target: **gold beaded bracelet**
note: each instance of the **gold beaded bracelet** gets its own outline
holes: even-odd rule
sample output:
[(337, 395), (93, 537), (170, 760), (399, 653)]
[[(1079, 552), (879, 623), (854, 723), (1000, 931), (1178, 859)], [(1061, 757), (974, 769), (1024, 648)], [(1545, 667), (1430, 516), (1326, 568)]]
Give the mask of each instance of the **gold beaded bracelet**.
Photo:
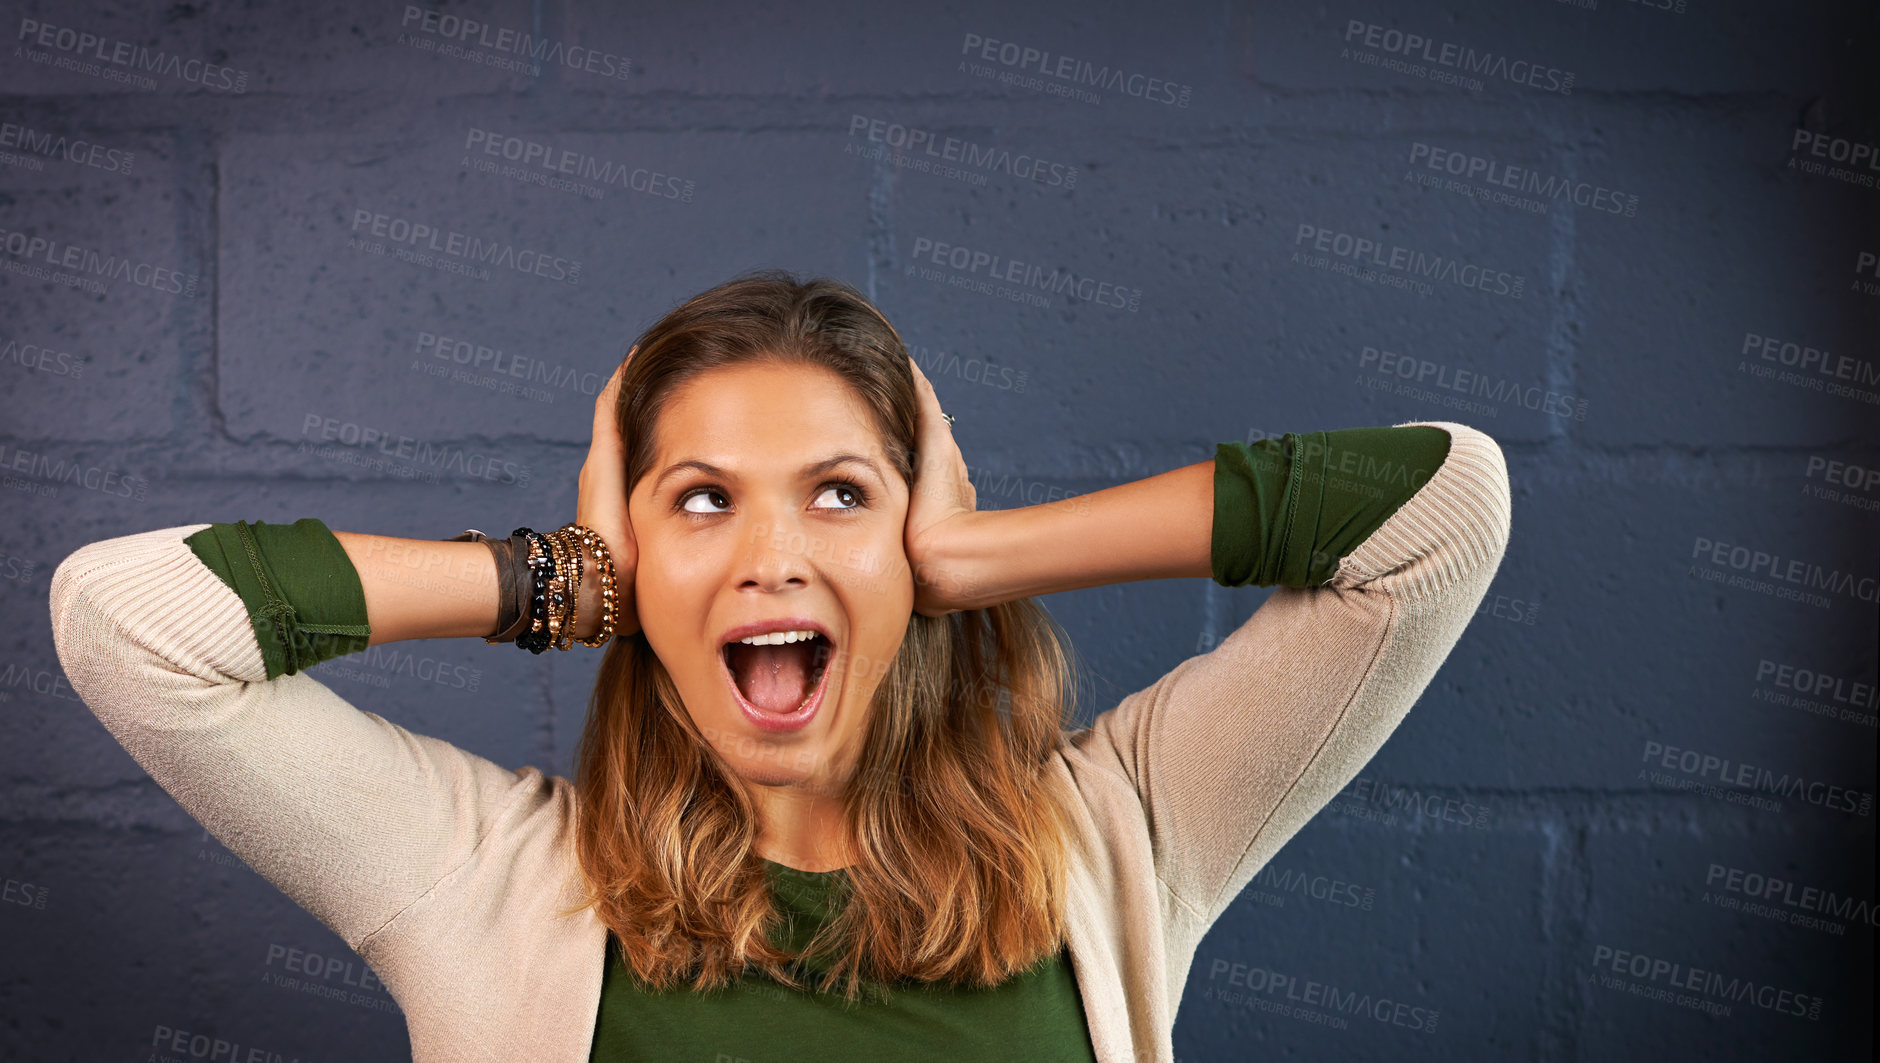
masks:
[(572, 564), (564, 537), (550, 531), (542, 536), (549, 547), (554, 575), (546, 582), (547, 647), (562, 649), (562, 631), (567, 625), (567, 612), (574, 591), (569, 581)]
[(590, 528), (571, 522), (558, 530), (571, 536), (577, 557), (581, 556), (582, 548), (591, 549), (595, 556), (601, 599), (601, 623), (594, 637), (578, 640), (584, 645), (599, 648), (612, 639), (615, 629), (615, 572), (612, 557), (604, 541)]
[(551, 535), (560, 544), (565, 561), (572, 568), (567, 573), (567, 594), (566, 609), (555, 648), (567, 652), (572, 646), (574, 631), (578, 621), (579, 589), (582, 582), (584, 563), (582, 551), (578, 542), (565, 526)]
[[(550, 582), (547, 603), (552, 646), (559, 650), (568, 651), (576, 641), (593, 648), (603, 648), (613, 636), (616, 626), (614, 583), (616, 579), (611, 555), (601, 537), (590, 528), (571, 522), (554, 531), (543, 535), (553, 554), (557, 578)], [(576, 640), (575, 635), (579, 614), (579, 591), (585, 568), (584, 547), (595, 554), (601, 597), (601, 623), (594, 636)]]

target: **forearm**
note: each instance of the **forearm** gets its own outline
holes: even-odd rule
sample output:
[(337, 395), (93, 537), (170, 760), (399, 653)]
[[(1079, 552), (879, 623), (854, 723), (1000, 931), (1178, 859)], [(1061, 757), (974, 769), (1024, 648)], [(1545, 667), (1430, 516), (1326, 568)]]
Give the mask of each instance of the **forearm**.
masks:
[(1043, 505), (961, 515), (922, 564), (921, 580), (942, 587), (959, 608), (981, 608), (1011, 599), (1134, 580), (1202, 575), (1226, 586), (1320, 586), (1330, 580), (1340, 564), (1426, 483), (1448, 454), (1450, 437), (1441, 426), (1409, 424), (1297, 434), (1255, 443), (1219, 443), (1213, 458), (1128, 484)]
[(943, 557), (927, 563), (931, 579), (953, 581), (967, 599), (964, 608), (982, 608), (998, 602), (1096, 586), (1147, 579), (1209, 576), (1215, 464), (1210, 459), (1136, 481), (1062, 500), (1014, 509), (978, 511), (964, 516), (942, 546)]
[[(364, 592), (371, 631), (369, 645), (411, 639), (465, 637), (487, 637), (497, 630), (500, 589), (494, 555), (483, 543), (409, 539), (334, 530), (335, 535), (355, 567)], [(575, 638), (590, 637), (600, 629), (601, 595), (596, 558), (584, 548), (581, 580), (576, 599)]]

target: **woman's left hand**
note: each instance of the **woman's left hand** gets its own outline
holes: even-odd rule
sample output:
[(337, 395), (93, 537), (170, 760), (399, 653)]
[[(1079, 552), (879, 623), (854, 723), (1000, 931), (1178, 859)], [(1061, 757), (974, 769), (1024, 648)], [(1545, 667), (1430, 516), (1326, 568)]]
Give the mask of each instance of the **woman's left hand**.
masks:
[(975, 516), (976, 494), (960, 450), (944, 418), (935, 390), (912, 357), (908, 358), (919, 395), (915, 474), (906, 516), (904, 546), (915, 579), (915, 612), (934, 618), (975, 606), (975, 582), (949, 558), (946, 543)]

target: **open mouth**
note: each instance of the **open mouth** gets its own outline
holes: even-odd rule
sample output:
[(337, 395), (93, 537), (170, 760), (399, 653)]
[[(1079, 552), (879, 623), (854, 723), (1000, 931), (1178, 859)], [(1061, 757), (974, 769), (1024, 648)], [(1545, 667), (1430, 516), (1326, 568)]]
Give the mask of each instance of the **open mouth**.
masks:
[(728, 672), (739, 693), (754, 707), (769, 714), (787, 716), (801, 711), (817, 691), (834, 648), (828, 638), (816, 632), (796, 632), (757, 636), (758, 642), (733, 641), (722, 647), (721, 654)]

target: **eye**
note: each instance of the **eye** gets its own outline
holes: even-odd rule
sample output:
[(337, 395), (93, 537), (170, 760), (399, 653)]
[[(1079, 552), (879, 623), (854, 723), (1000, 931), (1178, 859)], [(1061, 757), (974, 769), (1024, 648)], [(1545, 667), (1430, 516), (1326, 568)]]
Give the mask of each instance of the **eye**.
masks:
[[(727, 508), (713, 508), (713, 506), (729, 507), (729, 499), (722, 489), (714, 486), (700, 486), (689, 490), (680, 495), (674, 508), (697, 516), (727, 512)], [(816, 508), (844, 511), (865, 508), (870, 496), (860, 485), (846, 481), (826, 483), (817, 497), (819, 501), (834, 496), (837, 504), (816, 506)], [(694, 505), (695, 500), (706, 499), (705, 505)]]
[(693, 500), (702, 498), (714, 500), (728, 504), (728, 499), (721, 490), (713, 487), (700, 487), (688, 491), (681, 495), (678, 501), (678, 507), (683, 511), (698, 514), (716, 513), (724, 510), (706, 508), (697, 508), (691, 504)]
[(858, 485), (851, 482), (839, 482), (826, 485), (824, 491), (818, 497), (819, 499), (834, 494), (839, 498), (846, 497), (852, 500), (853, 504), (824, 507), (841, 510), (858, 509), (866, 506), (868, 499), (866, 492)]

